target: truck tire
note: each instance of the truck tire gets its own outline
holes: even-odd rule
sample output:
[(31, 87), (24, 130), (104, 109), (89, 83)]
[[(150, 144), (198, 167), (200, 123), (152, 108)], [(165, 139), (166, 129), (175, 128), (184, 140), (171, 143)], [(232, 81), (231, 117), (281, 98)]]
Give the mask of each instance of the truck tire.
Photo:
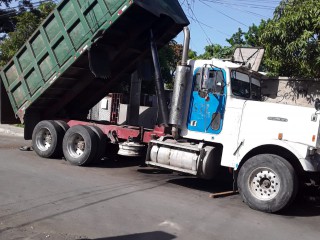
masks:
[(55, 120), (56, 123), (63, 129), (64, 133), (65, 134), (70, 127), (69, 126), (65, 121), (61, 120)]
[(90, 125), (91, 126), (87, 126), (95, 133), (97, 138), (98, 138), (98, 146), (97, 153), (95, 158), (95, 162), (98, 162), (104, 157), (106, 148), (107, 141), (107, 137), (99, 127)]
[(78, 125), (79, 126), (74, 126), (69, 129), (66, 133), (64, 137), (62, 146), (64, 155), (66, 160), (73, 165), (82, 166), (87, 166), (93, 161), (96, 156), (97, 152), (98, 140), (96, 135), (91, 128), (86, 126), (82, 126)]
[(287, 160), (279, 156), (270, 154), (259, 154), (247, 160), (240, 169), (237, 180), (238, 187), (240, 194), (244, 201), (250, 208), (261, 211), (270, 213), (279, 211), (290, 205), (296, 196), (298, 188), (298, 179), (293, 167)]
[(44, 120), (46, 121), (42, 121), (37, 124), (33, 131), (32, 138), (32, 145), (34, 150), (40, 157), (47, 158), (57, 158), (62, 156), (62, 142), (63, 136), (64, 134), (62, 129), (58, 124), (51, 120)]

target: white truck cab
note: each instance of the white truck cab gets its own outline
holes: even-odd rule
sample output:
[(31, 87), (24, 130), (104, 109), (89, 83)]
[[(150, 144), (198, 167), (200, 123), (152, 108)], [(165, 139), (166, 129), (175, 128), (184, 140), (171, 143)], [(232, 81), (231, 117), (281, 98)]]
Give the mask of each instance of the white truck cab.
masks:
[[(195, 60), (189, 61), (193, 73), (188, 82), (188, 90), (191, 94), (186, 103), (185, 113), (181, 136), (186, 138), (218, 143), (222, 144), (224, 149), (221, 160), (221, 165), (238, 169), (242, 159), (251, 151), (259, 147), (272, 145), (286, 149), (296, 157), (305, 171), (320, 171), (320, 161), (315, 159), (317, 147), (320, 143), (318, 134), (320, 117), (316, 115), (316, 110), (311, 108), (264, 102), (261, 101), (261, 74), (249, 70), (231, 62), (213, 59), (211, 60)], [(206, 70), (209, 74), (208, 78), (201, 73), (207, 74)]]
[(189, 173), (204, 178), (215, 178), (219, 165), (234, 169), (235, 177), (239, 191), (245, 202), (251, 207), (258, 210), (269, 212), (279, 211), (289, 205), (295, 197), (298, 190), (298, 186), (306, 174), (311, 172), (315, 173), (320, 172), (320, 158), (317, 152), (320, 143), (319, 134), (319, 123), (320, 117), (315, 109), (310, 108), (263, 102), (261, 94), (261, 79), (262, 75), (243, 66), (232, 62), (215, 59), (209, 60), (188, 60), (188, 68), (184, 75), (186, 79), (184, 89), (182, 105), (180, 109), (171, 109), (171, 111), (181, 111), (181, 118), (174, 122), (179, 130), (179, 135), (176, 139), (164, 138), (153, 141), (149, 144), (149, 155), (146, 162), (151, 165)]

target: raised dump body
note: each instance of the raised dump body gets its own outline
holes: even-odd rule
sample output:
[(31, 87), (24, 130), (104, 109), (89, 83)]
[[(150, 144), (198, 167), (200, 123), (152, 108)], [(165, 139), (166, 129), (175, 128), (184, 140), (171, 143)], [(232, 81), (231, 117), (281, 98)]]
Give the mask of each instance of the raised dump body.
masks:
[(43, 119), (66, 118), (81, 118), (86, 115), (88, 110), (107, 94), (113, 86), (123, 80), (130, 79), (130, 75), (136, 68), (137, 63), (147, 57), (150, 53), (150, 29), (159, 48), (173, 38), (189, 23), (180, 5), (178, 0), (63, 0), (41, 25), (7, 65), (1, 71), (1, 122), (14, 123), (14, 115), (19, 117), (21, 121), (36, 123)]

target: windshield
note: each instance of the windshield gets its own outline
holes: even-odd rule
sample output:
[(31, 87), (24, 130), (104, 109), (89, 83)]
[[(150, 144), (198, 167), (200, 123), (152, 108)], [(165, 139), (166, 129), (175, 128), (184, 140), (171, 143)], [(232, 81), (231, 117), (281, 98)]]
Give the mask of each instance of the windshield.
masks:
[(231, 82), (232, 94), (239, 97), (256, 100), (261, 100), (261, 87), (260, 80), (256, 78), (252, 77), (251, 78), (248, 74), (236, 71), (231, 71)]

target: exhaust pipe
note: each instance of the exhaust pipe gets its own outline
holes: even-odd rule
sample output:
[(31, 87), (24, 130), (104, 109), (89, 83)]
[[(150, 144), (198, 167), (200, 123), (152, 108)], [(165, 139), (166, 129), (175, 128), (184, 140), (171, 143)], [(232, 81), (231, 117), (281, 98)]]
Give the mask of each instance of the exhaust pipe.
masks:
[(159, 59), (156, 43), (154, 41), (153, 32), (152, 30), (150, 31), (151, 37), (151, 49), (154, 67), (155, 69), (155, 83), (156, 93), (158, 101), (159, 109), (162, 119), (162, 123), (166, 126), (168, 126), (168, 107), (165, 100), (164, 83), (161, 75)]
[(187, 66), (188, 57), (190, 41), (190, 31), (188, 27), (184, 27), (184, 40), (183, 49), (182, 60), (181, 65), (183, 66)]
[(179, 128), (182, 124), (182, 119), (184, 108), (185, 93), (187, 85), (187, 80), (190, 73), (191, 68), (187, 65), (189, 48), (190, 42), (190, 32), (188, 27), (184, 27), (184, 44), (183, 49), (182, 60), (181, 65), (177, 66), (175, 78), (175, 82), (174, 87), (171, 104), (171, 109), (170, 113), (169, 122), (172, 126), (172, 132), (171, 130), (172, 135), (175, 139), (179, 139)]

